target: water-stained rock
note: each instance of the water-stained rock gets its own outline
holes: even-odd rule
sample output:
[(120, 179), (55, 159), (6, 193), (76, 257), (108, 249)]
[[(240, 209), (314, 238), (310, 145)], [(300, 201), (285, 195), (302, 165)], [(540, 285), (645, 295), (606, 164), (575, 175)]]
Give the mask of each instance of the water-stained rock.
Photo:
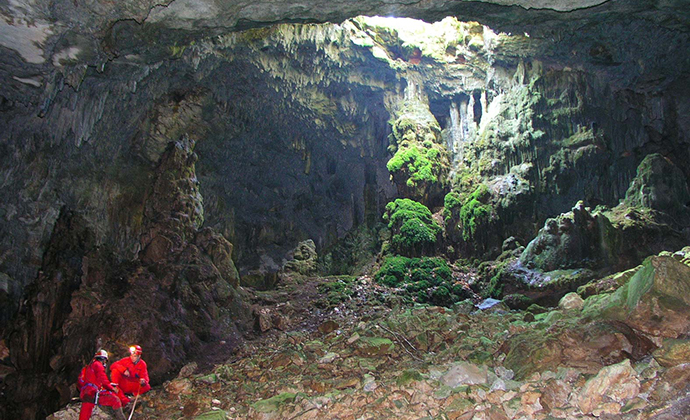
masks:
[(316, 246), (313, 240), (310, 239), (305, 241), (300, 242), (296, 248), (291, 252), (290, 259), (284, 264), (283, 269), (286, 271), (290, 271), (305, 275), (314, 274), (317, 268), (317, 261), (318, 255), (316, 251)]

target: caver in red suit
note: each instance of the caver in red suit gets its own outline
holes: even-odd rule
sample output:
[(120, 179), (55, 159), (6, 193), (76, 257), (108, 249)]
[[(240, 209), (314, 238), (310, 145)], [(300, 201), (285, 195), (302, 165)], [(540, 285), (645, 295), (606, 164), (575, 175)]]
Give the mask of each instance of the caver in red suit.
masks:
[(83, 368), (80, 376), (78, 382), (82, 404), (79, 417), (79, 420), (87, 420), (90, 418), (95, 405), (112, 407), (116, 419), (121, 420), (125, 419), (122, 409), (122, 405), (113, 386), (111, 384), (105, 372), (105, 365), (108, 359), (108, 353), (104, 350), (99, 350), (95, 355), (93, 360), (90, 364)]
[(146, 364), (141, 358), (142, 350), (140, 346), (135, 345), (130, 347), (130, 356), (119, 360), (111, 365), (111, 371), (112, 381), (117, 384), (118, 396), (124, 405), (128, 404), (130, 400), (125, 394), (140, 395), (148, 392), (151, 388), (149, 382), (149, 377)]

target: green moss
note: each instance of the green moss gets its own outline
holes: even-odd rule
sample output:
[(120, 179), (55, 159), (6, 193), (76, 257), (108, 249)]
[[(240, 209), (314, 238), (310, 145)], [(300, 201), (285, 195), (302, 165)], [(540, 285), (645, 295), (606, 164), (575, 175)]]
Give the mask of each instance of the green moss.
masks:
[(467, 355), (467, 360), (475, 364), (485, 364), (493, 359), (493, 355), (489, 352), (481, 350), (477, 350)]
[(326, 301), (324, 306), (331, 307), (336, 306), (342, 302), (350, 299), (354, 292), (353, 287), (357, 277), (351, 276), (339, 276), (330, 281), (318, 285), (317, 288), (319, 292), (326, 295)]
[(452, 218), (455, 209), (461, 208), (462, 202), (460, 194), (454, 191), (450, 191), (444, 198), (444, 210), (443, 212), (445, 220), (447, 224)]
[(630, 311), (635, 308), (642, 297), (645, 294), (651, 289), (654, 283), (655, 269), (649, 260), (644, 263), (642, 268), (635, 273), (628, 283), (628, 290), (626, 302), (626, 309)]
[(423, 197), (428, 190), (444, 186), (447, 181), (447, 174), (449, 170), (449, 158), (447, 150), (440, 142), (441, 127), (429, 110), (427, 105), (419, 102), (412, 101), (405, 104), (395, 120), (391, 122), (390, 151), (395, 154), (386, 165), (396, 184), (405, 185), (413, 197)]
[(174, 45), (168, 47), (170, 55), (174, 58), (180, 58), (183, 54), (187, 47), (186, 45), (178, 46), (176, 42)]
[(488, 297), (495, 298), (499, 298), (503, 291), (502, 272), (499, 272), (490, 279), (489, 285), (485, 292), (481, 295), (486, 298)]
[(427, 207), (422, 204), (409, 199), (398, 199), (386, 205), (386, 212), (383, 217), (388, 223), (388, 227), (392, 230), (393, 234), (391, 241), (394, 250), (403, 255), (419, 255), (432, 250), (441, 231), (440, 227), (433, 219), (431, 213)]
[(265, 26), (265, 27), (249, 29), (238, 33), (239, 38), (244, 41), (248, 43), (254, 42), (265, 39), (275, 32), (278, 27), (270, 26)]
[(438, 157), (439, 153), (437, 150), (431, 149), (425, 152), (414, 146), (406, 149), (401, 149), (391, 158), (387, 164), (387, 169), (392, 173), (398, 172), (406, 168), (409, 173), (409, 177), (408, 182), (433, 182), (436, 180), (434, 176), (434, 169), (435, 161)]
[(408, 258), (400, 256), (390, 256), (385, 259), (383, 264), (374, 277), (377, 282), (393, 287), (397, 287), (401, 289), (398, 293), (417, 302), (449, 307), (465, 298), (466, 292), (461, 285), (454, 284), (452, 270), (442, 258)]
[(479, 226), (488, 222), (493, 211), (491, 205), (487, 204), (490, 198), (490, 193), (486, 185), (482, 184), (471, 194), (460, 210), (459, 216), (463, 229), (463, 239), (467, 241), (474, 237)]
[(380, 283), (383, 283), (389, 286), (396, 286), (400, 283), (403, 282), (407, 274), (411, 259), (403, 256), (395, 255), (397, 256), (392, 256), (386, 257), (382, 266), (376, 274), (375, 277)]
[(361, 337), (356, 343), (360, 354), (367, 357), (372, 356), (380, 356), (390, 354), (396, 346), (389, 338), (373, 337)]
[(282, 405), (293, 402), (298, 395), (294, 393), (282, 393), (267, 399), (261, 400), (256, 402), (251, 405), (256, 410), (262, 413), (269, 413), (274, 412), (279, 410)]
[(226, 413), (222, 410), (213, 410), (215, 411), (210, 411), (194, 417), (193, 419), (196, 420), (226, 420), (227, 418), (227, 413)]
[(407, 369), (400, 374), (396, 379), (396, 384), (399, 386), (404, 386), (409, 384), (415, 381), (422, 381), (424, 378), (422, 374), (418, 371), (413, 369)]
[(454, 303), (450, 291), (444, 286), (439, 286), (432, 290), (430, 295), (429, 302), (435, 305), (444, 306), (449, 306)]

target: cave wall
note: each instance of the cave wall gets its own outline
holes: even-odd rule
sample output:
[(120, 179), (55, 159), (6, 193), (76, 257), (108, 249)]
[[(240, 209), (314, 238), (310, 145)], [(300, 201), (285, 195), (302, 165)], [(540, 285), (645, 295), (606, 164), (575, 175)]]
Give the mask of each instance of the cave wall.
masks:
[[(415, 85), (419, 102), (427, 106), (442, 127), (452, 162), (450, 187), (477, 179), (507, 180), (511, 177), (528, 183), (528, 191), (504, 212), (498, 241), (512, 234), (528, 241), (545, 218), (560, 214), (582, 198), (589, 204), (615, 205), (624, 195), (638, 165), (647, 154), (657, 152), (669, 157), (688, 176), (687, 57), (671, 52), (687, 44), (687, 34), (638, 22), (592, 25), (581, 45), (566, 31), (556, 39), (490, 33), (477, 24), (467, 26), (464, 40), (450, 42), (440, 54), (414, 56), (414, 47), (398, 38), (398, 33), (355, 21), (341, 25), (276, 26), (193, 41), (187, 36), (151, 55), (124, 55), (101, 67), (67, 66), (55, 74), (45, 90), (35, 88), (21, 100), (3, 101), (2, 130), (3, 189), (7, 197), (1, 220), (3, 258), (0, 264), (6, 299), (12, 304), (35, 277), (61, 207), (80, 212), (94, 230), (95, 244), (110, 247), (121, 260), (133, 259), (140, 249), (144, 200), (142, 187), (167, 144), (185, 134), (198, 141), (199, 168), (205, 223), (219, 230), (236, 245), (233, 252), (242, 273), (257, 269), (277, 270), (287, 252), (301, 240), (312, 238), (323, 250), (365, 220), (373, 223), (395, 191), (386, 169), (391, 119)], [(145, 54), (150, 44), (131, 44), (131, 39), (112, 34), (110, 47)], [(134, 31), (144, 40), (152, 34), (123, 21), (115, 32)], [(2, 319), (9, 320), (14, 306), (5, 308)], [(664, 49), (654, 47), (662, 40), (668, 44)]]
[[(500, 22), (501, 29), (517, 29), (532, 16), (547, 18), (533, 32), (495, 33), (477, 23), (460, 25), (463, 36), (440, 41), (441, 48), (400, 39), (400, 32), (355, 20), (338, 25), (292, 25), (266, 26), (239, 33), (162, 24), (164, 16), (148, 25), (123, 18), (107, 25), (99, 42), (76, 30), (50, 43), (54, 68), (43, 74), (48, 63), (21, 64), (25, 56), (3, 45), (2, 77), (13, 81), (0, 86), (0, 191), (5, 198), (0, 208), (0, 332), (21, 307), (10, 344), (15, 367), (31, 375), (15, 375), (12, 383), (24, 392), (27, 405), (49, 392), (52, 405), (69, 400), (74, 373), (96, 345), (119, 345), (140, 338), (127, 329), (127, 321), (138, 314), (124, 303), (131, 297), (138, 307), (157, 308), (155, 321), (137, 332), (153, 327), (150, 346), (161, 362), (154, 368), (159, 381), (173, 374), (194, 351), (237, 333), (233, 324), (244, 316), (234, 264), (242, 274), (279, 269), (287, 252), (303, 239), (313, 239), (322, 251), (363, 224), (376, 225), (386, 203), (403, 190), (388, 179), (390, 125), (410, 101), (427, 108), (442, 130), (439, 139), (450, 155), (446, 187), (465, 193), (485, 181), (501, 199), (500, 224), (486, 241), (497, 247), (509, 235), (528, 241), (545, 219), (569, 210), (578, 200), (612, 206), (623, 198), (640, 162), (650, 153), (660, 153), (690, 177), (687, 30), (682, 17), (659, 24), (653, 16), (613, 21), (613, 10), (623, 2), (609, 2), (592, 12), (606, 18), (597, 24), (583, 11), (571, 14), (567, 28), (560, 13), (542, 10), (530, 15), (525, 9), (473, 4), (458, 14), (481, 10), (483, 22)], [(182, 196), (157, 171), (171, 145), (183, 144), (185, 164), (169, 173), (185, 187)], [(95, 54), (70, 56), (70, 47), (76, 44)], [(102, 331), (79, 318), (90, 315)], [(56, 353), (48, 347), (52, 339), (61, 344)], [(171, 194), (152, 199), (161, 188)], [(637, 12), (637, 2), (624, 12)], [(131, 13), (145, 15), (146, 6)], [(442, 16), (440, 8), (426, 16)], [(108, 305), (92, 304), (106, 298)], [(60, 12), (72, 8), (61, 3)]]

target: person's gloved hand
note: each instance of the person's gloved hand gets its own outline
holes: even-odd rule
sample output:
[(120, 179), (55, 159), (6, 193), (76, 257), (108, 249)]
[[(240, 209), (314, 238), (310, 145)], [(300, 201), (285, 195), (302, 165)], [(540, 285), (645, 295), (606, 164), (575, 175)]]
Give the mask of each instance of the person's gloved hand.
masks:
[(130, 373), (129, 370), (125, 370), (123, 373), (123, 377), (124, 376), (128, 378), (130, 377)]

